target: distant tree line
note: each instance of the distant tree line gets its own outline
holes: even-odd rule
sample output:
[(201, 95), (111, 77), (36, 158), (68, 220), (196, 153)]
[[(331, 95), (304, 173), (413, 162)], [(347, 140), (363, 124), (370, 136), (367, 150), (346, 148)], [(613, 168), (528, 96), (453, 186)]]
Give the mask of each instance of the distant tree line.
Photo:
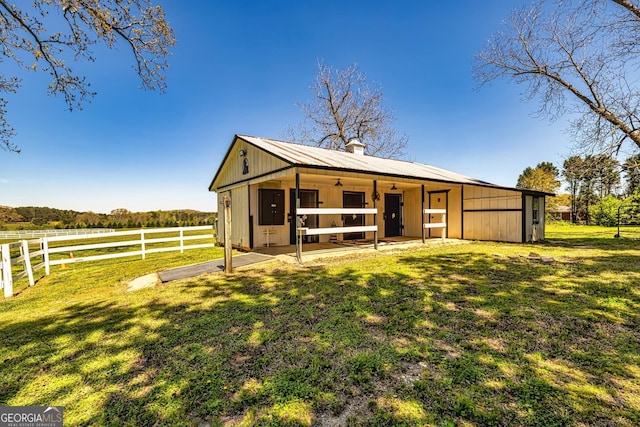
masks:
[(568, 197), (550, 198), (549, 203), (550, 208), (562, 201), (569, 200), (572, 222), (612, 226), (618, 224), (618, 212), (620, 211), (622, 222), (628, 224), (640, 223), (640, 154), (632, 155), (622, 163), (614, 157), (603, 154), (581, 156), (575, 155), (568, 158), (563, 162), (561, 171), (550, 162), (542, 162), (534, 168), (528, 166), (518, 178), (517, 187), (552, 193), (556, 193), (561, 187), (560, 177), (562, 177), (567, 185)]
[(89, 212), (81, 212), (70, 210), (64, 210), (46, 207), (10, 207), (0, 206), (0, 228), (4, 224), (17, 224), (19, 228), (112, 228), (116, 229), (125, 228), (148, 228), (205, 225), (213, 225), (216, 218), (216, 213), (191, 210), (153, 211), (147, 212), (131, 212), (125, 209), (115, 209), (108, 214)]

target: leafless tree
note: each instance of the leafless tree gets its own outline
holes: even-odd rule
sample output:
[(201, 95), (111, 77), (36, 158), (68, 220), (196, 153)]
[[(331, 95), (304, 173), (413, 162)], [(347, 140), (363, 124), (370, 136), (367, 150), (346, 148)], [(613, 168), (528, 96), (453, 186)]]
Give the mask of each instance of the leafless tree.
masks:
[(567, 113), (571, 115), (570, 121), (572, 133), (579, 147), (586, 152), (617, 154), (627, 139), (640, 147), (640, 82), (638, 75), (640, 64), (640, 3), (634, 0), (540, 0), (528, 8), (515, 10), (500, 32), (495, 33), (483, 51), (477, 54), (474, 73), (481, 86), (500, 78), (504, 78), (527, 85), (523, 97), (529, 100), (536, 99), (540, 101), (540, 113), (554, 120)]
[[(111, 49), (121, 42), (127, 46), (134, 58), (136, 71), (141, 79), (143, 88), (165, 90), (165, 82), (163, 72), (168, 65), (166, 61), (175, 42), (173, 30), (166, 20), (164, 10), (159, 6), (154, 6), (150, 0), (37, 0), (15, 4), (0, 0), (0, 63), (10, 59), (21, 68), (30, 71), (42, 71), (50, 74), (53, 78), (48, 90), (51, 95), (62, 95), (69, 109), (81, 108), (83, 103), (95, 95), (85, 78), (74, 73), (68, 62), (79, 60), (95, 61), (91, 48), (101, 42)], [(5, 120), (7, 100), (0, 98), (0, 146), (6, 150), (19, 152), (18, 147), (10, 141), (15, 132)], [(0, 75), (0, 93), (16, 92), (21, 84), (17, 77)]]
[(383, 106), (383, 95), (379, 86), (368, 83), (364, 74), (359, 71), (356, 64), (339, 71), (319, 61), (317, 78), (314, 85), (310, 87), (314, 100), (305, 104), (296, 104), (302, 109), (305, 119), (297, 128), (289, 128), (288, 136), (295, 141), (335, 150), (344, 150), (346, 145), (351, 139), (356, 138), (366, 145), (366, 152), (371, 155), (388, 158), (397, 158), (402, 156), (408, 140), (406, 135), (400, 135), (392, 125), (395, 121), (395, 115)]

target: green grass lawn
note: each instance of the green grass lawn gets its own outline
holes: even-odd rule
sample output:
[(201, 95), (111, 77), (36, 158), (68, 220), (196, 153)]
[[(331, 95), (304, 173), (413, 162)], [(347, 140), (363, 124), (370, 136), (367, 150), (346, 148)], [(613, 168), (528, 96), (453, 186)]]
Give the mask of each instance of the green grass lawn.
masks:
[[(32, 288), (22, 288), (17, 296), (0, 302), (0, 405), (63, 405), (67, 425), (158, 426), (162, 425), (297, 426), (323, 425), (380, 426), (635, 426), (640, 424), (640, 240), (627, 238), (613, 239), (616, 230), (590, 227), (548, 226), (546, 244), (530, 245), (475, 243), (340, 258), (304, 267), (274, 263), (227, 276), (213, 275), (179, 281), (131, 293), (126, 291), (127, 281), (153, 271), (219, 256), (220, 249), (153, 255), (147, 259), (77, 264), (55, 269)], [(529, 252), (555, 257), (550, 264), (526, 258)]]

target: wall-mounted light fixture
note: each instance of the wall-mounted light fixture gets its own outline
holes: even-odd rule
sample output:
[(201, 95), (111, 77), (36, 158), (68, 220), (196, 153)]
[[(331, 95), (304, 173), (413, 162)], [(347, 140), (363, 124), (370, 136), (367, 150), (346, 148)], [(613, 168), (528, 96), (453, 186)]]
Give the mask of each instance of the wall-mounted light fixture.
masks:
[(336, 184), (333, 185), (337, 187), (341, 187), (344, 185), (341, 182), (340, 178), (338, 178)]
[(240, 151), (239, 149), (239, 156), (241, 157), (245, 157), (247, 153), (245, 149), (241, 149)]
[(393, 183), (391, 189), (392, 190), (397, 190), (397, 188), (395, 184), (396, 183)]

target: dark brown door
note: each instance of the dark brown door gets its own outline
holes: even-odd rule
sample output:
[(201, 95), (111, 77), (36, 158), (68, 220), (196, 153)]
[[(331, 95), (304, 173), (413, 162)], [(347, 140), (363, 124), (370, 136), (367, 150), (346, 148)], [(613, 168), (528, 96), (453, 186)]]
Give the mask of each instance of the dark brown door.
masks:
[(402, 236), (402, 222), (401, 199), (401, 194), (385, 194), (384, 215), (385, 233), (385, 237)]
[[(300, 208), (318, 208), (318, 190), (303, 190), (299, 190), (300, 202)], [(290, 192), (290, 244), (296, 244), (295, 210), (296, 204), (295, 193), (295, 189), (291, 189)], [(317, 228), (319, 223), (318, 215), (307, 215), (304, 219), (304, 227)], [(312, 236), (303, 236), (303, 243), (317, 243), (320, 236), (314, 235)]]

